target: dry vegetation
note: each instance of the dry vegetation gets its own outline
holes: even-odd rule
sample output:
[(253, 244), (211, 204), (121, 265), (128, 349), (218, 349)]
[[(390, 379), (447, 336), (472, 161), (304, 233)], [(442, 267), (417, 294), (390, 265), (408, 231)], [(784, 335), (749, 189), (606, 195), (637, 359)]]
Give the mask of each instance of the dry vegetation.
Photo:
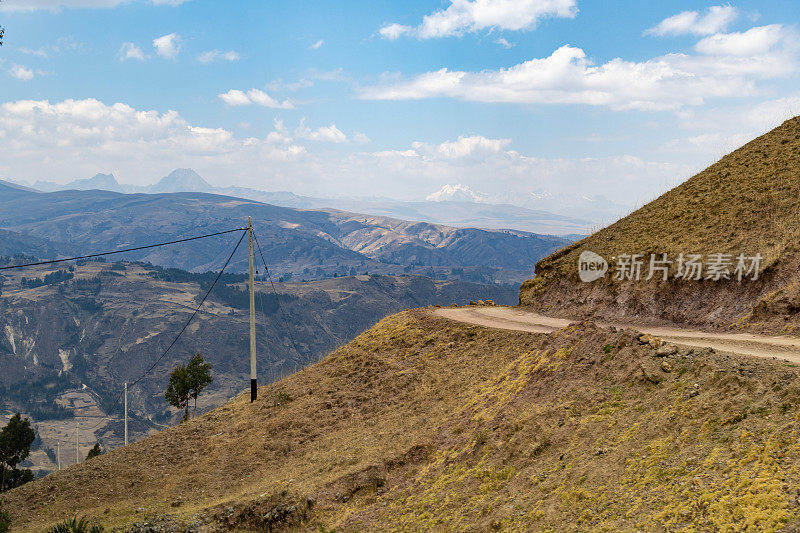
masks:
[(572, 325), (551, 335), (494, 330), (436, 319), (425, 309), (393, 315), (314, 366), (260, 391), (261, 401), (250, 405), (244, 395), (196, 420), (23, 487), (3, 496), (19, 530), (38, 531), (76, 511), (108, 526), (124, 526), (156, 512), (166, 521), (202, 524), (209, 530), (318, 531), (320, 526), (338, 531), (451, 531), (678, 530), (761, 531), (800, 526), (797, 485), (800, 481), (800, 388), (797, 369), (783, 362), (737, 359), (718, 354), (681, 352), (663, 359), (629, 331), (602, 330), (589, 323)]
[[(798, 328), (796, 312), (800, 310), (800, 290), (794, 276), (798, 266), (800, 231), (800, 117), (796, 117), (738, 149), (684, 183), (614, 224), (540, 261), (536, 266), (537, 277), (522, 285), (521, 304), (564, 314), (572, 307), (573, 313), (607, 316), (625, 314), (706, 325), (752, 324), (774, 330), (783, 329), (787, 324), (792, 331)], [(764, 256), (762, 279), (754, 284), (721, 283), (705, 288), (702, 283), (671, 282), (641, 284), (601, 282), (581, 285), (577, 278), (577, 258), (582, 250), (591, 250), (609, 258), (621, 253), (668, 254), (674, 258), (680, 253), (726, 253)]]

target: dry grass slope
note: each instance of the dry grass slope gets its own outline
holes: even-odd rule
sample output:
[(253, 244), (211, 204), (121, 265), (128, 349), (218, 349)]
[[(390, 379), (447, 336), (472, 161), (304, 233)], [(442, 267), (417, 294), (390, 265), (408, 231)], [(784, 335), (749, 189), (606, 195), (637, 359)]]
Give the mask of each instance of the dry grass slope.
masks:
[[(522, 304), (562, 312), (571, 305), (589, 315), (629, 314), (704, 324), (727, 325), (741, 319), (756, 323), (774, 315), (796, 314), (800, 307), (799, 289), (792, 275), (798, 266), (798, 246), (800, 231), (800, 117), (796, 117), (738, 149), (684, 183), (614, 224), (540, 261), (536, 266), (537, 277), (523, 284), (520, 299)], [(734, 283), (721, 283), (709, 290), (697, 283), (649, 283), (645, 289), (602, 283), (581, 286), (577, 279), (577, 259), (582, 250), (591, 250), (608, 258), (620, 253), (669, 254), (674, 258), (680, 253), (762, 253), (763, 282), (745, 286)], [(653, 305), (653, 299), (666, 300), (665, 305)], [(714, 313), (720, 306), (728, 309)]]
[(244, 396), (195, 420), (3, 495), (18, 530), (41, 531), (57, 520), (77, 512), (109, 526), (123, 526), (152, 513), (171, 514), (173, 521), (205, 523), (208, 530), (317, 531), (320, 524), (338, 531), (458, 531), (670, 530), (767, 531), (800, 526), (798, 491), (800, 480), (800, 387), (797, 368), (785, 363), (736, 359), (713, 353), (685, 353), (659, 359), (629, 331), (601, 330), (590, 323), (576, 324), (550, 335), (494, 330), (436, 319), (423, 309), (391, 316), (321, 362), (277, 384), (282, 402), (273, 403), (272, 388), (261, 388), (261, 401), (250, 405)]

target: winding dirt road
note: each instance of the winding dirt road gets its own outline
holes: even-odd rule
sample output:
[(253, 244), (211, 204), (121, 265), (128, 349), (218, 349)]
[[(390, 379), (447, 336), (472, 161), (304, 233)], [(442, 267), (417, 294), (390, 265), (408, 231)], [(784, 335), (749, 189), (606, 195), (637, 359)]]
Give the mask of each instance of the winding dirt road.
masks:
[[(643, 327), (638, 325), (597, 321), (598, 325), (605, 326), (626, 327), (659, 337), (665, 341), (693, 348), (710, 348), (722, 352), (766, 358), (778, 358), (800, 364), (800, 337), (758, 335), (746, 333), (715, 333), (686, 329), (662, 327)], [(569, 320), (550, 317), (510, 307), (466, 307), (464, 308), (441, 308), (436, 310), (434, 314), (448, 319), (487, 327), (541, 333), (548, 333), (574, 322)]]

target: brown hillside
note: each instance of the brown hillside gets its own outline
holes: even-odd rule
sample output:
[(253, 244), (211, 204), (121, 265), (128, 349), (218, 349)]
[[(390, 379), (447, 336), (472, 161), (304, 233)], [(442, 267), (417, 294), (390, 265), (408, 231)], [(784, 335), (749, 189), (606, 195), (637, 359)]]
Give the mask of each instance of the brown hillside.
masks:
[(683, 352), (661, 359), (631, 332), (599, 329), (590, 323), (572, 325), (551, 335), (494, 330), (434, 318), (427, 310), (394, 314), (314, 366), (260, 391), (261, 400), (251, 405), (244, 396), (197, 419), (2, 495), (18, 531), (41, 531), (54, 522), (77, 512), (107, 526), (125, 526), (157, 513), (156, 523), (200, 526), (204, 531), (319, 531), (321, 526), (343, 531), (485, 531), (672, 530), (688, 527), (698, 530), (765, 530), (800, 527), (797, 486), (800, 481), (800, 387), (797, 368), (784, 362), (737, 359), (709, 352)]
[[(665, 320), (710, 326), (746, 325), (774, 330), (796, 330), (800, 325), (800, 287), (795, 276), (800, 262), (798, 251), (800, 233), (800, 117), (796, 117), (738, 149), (684, 183), (614, 224), (540, 261), (536, 269), (536, 278), (523, 284), (519, 303), (555, 314), (612, 317), (628, 316), (653, 320)], [(644, 253), (646, 262), (651, 254), (668, 253), (672, 260), (680, 253), (712, 254), (717, 252), (752, 256), (760, 252), (764, 257), (760, 279), (756, 282), (688, 282), (682, 281), (620, 282), (610, 280), (614, 270), (613, 257), (622, 254)], [(610, 271), (606, 278), (592, 283), (580, 283), (577, 274), (578, 255), (585, 250), (596, 251), (610, 262)]]

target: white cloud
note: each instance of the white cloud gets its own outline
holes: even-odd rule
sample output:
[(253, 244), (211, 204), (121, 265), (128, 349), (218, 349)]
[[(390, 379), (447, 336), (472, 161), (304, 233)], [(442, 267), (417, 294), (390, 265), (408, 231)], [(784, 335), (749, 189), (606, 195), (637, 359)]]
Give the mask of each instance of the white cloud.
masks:
[(218, 60), (227, 61), (238, 61), (240, 57), (237, 52), (233, 51), (222, 52), (218, 50), (213, 50), (209, 51), (205, 51), (198, 55), (197, 60), (202, 63), (210, 63)]
[[(650, 193), (655, 185), (668, 178), (688, 175), (692, 169), (681, 165), (648, 161), (626, 155), (602, 158), (546, 159), (527, 156), (510, 149), (510, 140), (472, 135), (438, 143), (417, 142), (407, 147), (377, 151), (331, 150), (314, 142), (305, 148), (279, 119), (267, 135), (241, 137), (214, 125), (191, 124), (174, 111), (139, 110), (122, 103), (108, 105), (93, 99), (55, 102), (24, 100), (0, 104), (0, 175), (23, 180), (51, 179), (62, 183), (77, 175), (92, 176), (100, 169), (111, 169), (124, 183), (147, 184), (177, 167), (191, 167), (213, 182), (244, 186), (267, 190), (291, 190), (299, 194), (330, 196), (356, 190), (360, 196), (378, 195), (410, 200), (420, 199), (447, 184), (459, 184), (473, 191), (486, 191), (486, 202), (517, 201), (530, 196), (530, 192), (541, 188), (555, 193), (579, 190), (589, 195), (600, 193), (623, 200)], [(333, 126), (307, 131), (340, 139)]]
[(504, 38), (501, 37), (497, 39), (494, 42), (500, 45), (504, 48), (509, 49), (515, 46), (513, 43), (511, 43)]
[(396, 40), (403, 35), (413, 33), (413, 29), (409, 26), (402, 25), (397, 23), (392, 23), (384, 26), (380, 28), (379, 33), (382, 37), (392, 40)]
[[(4, 0), (0, 5), (0, 11), (15, 11), (26, 12), (40, 10), (44, 10), (57, 11), (63, 8), (113, 8), (119, 5), (130, 2), (132, 0)], [(175, 6), (190, 0), (149, 0), (149, 3), (156, 5), (170, 5)]]
[(320, 39), (313, 44), (309, 46), (309, 49), (314, 49), (312, 50), (319, 49), (324, 44), (324, 40)]
[(359, 96), (364, 99), (387, 100), (403, 100), (446, 97), (469, 101), (488, 102), (558, 104), (580, 104), (609, 107), (613, 109), (668, 110), (700, 105), (710, 98), (747, 96), (757, 94), (756, 81), (789, 75), (797, 71), (798, 41), (792, 30), (777, 25), (751, 29), (743, 34), (718, 34), (697, 44), (699, 55), (669, 54), (641, 62), (626, 61), (618, 58), (596, 66), (582, 49), (566, 45), (556, 50), (548, 57), (530, 60), (504, 69), (474, 72), (443, 69), (422, 74), (410, 79), (389, 78), (382, 84), (361, 89)]
[(0, 173), (33, 179), (39, 173), (62, 181), (76, 175), (93, 175), (97, 168), (117, 169), (140, 183), (149, 181), (184, 162), (198, 169), (213, 170), (223, 175), (225, 167), (239, 171), (257, 172), (266, 165), (276, 162), (291, 162), (303, 157), (306, 152), (305, 147), (290, 143), (277, 143), (267, 137), (238, 138), (225, 129), (190, 124), (174, 111), (165, 112), (138, 110), (121, 103), (109, 105), (94, 99), (56, 102), (24, 100), (0, 104), (0, 135), (4, 140), (0, 145)]
[(144, 54), (141, 49), (131, 42), (124, 42), (120, 48), (118, 54), (120, 61), (124, 61), (128, 59), (135, 59), (140, 61), (144, 61), (146, 59)]
[(357, 133), (354, 133), (352, 138), (354, 143), (359, 144), (367, 144), (371, 142), (371, 140), (366, 134), (359, 132), (355, 132)]
[(15, 64), (9, 69), (9, 73), (15, 78), (22, 81), (27, 81), (31, 80), (34, 76), (34, 71), (22, 65)]
[(703, 15), (696, 11), (685, 11), (665, 19), (655, 26), (645, 31), (645, 35), (655, 35), (659, 36), (692, 34), (697, 35), (709, 35), (724, 31), (738, 17), (738, 9), (729, 5), (724, 6), (710, 6)]
[(471, 157), (484, 157), (488, 155), (501, 153), (510, 143), (511, 139), (491, 139), (478, 135), (461, 136), (455, 141), (447, 141), (437, 145), (432, 145), (424, 143), (416, 142), (412, 144), (413, 149), (418, 153), (424, 156), (434, 156), (445, 159), (461, 159)]
[(719, 55), (750, 56), (769, 53), (773, 49), (786, 37), (786, 31), (784, 27), (778, 24), (767, 26), (755, 27), (741, 33), (715, 34), (701, 40), (694, 46), (697, 51), (704, 54)]
[(234, 106), (241, 106), (255, 104), (270, 108), (291, 109), (295, 106), (288, 100), (280, 102), (261, 90), (253, 88), (246, 92), (240, 90), (232, 89), (227, 92), (218, 95), (227, 105)]
[(180, 48), (180, 39), (176, 33), (171, 33), (155, 39), (152, 42), (157, 54), (168, 59), (174, 58), (178, 55)]
[(384, 25), (379, 31), (380, 35), (388, 39), (396, 39), (404, 35), (410, 35), (423, 39), (451, 36), (491, 29), (516, 30), (526, 30), (535, 28), (540, 20), (549, 17), (574, 18), (577, 12), (576, 0), (451, 0), (450, 5), (446, 8), (424, 16), (422, 21), (416, 28), (395, 23)]
[(333, 123), (328, 126), (323, 126), (313, 130), (309, 129), (305, 123), (304, 117), (295, 131), (295, 136), (298, 138), (320, 142), (343, 143), (347, 143), (348, 141), (346, 135), (337, 128)]
[(18, 48), (18, 51), (24, 54), (37, 56), (44, 58), (48, 57), (47, 51), (44, 48), (34, 49), (23, 48)]

